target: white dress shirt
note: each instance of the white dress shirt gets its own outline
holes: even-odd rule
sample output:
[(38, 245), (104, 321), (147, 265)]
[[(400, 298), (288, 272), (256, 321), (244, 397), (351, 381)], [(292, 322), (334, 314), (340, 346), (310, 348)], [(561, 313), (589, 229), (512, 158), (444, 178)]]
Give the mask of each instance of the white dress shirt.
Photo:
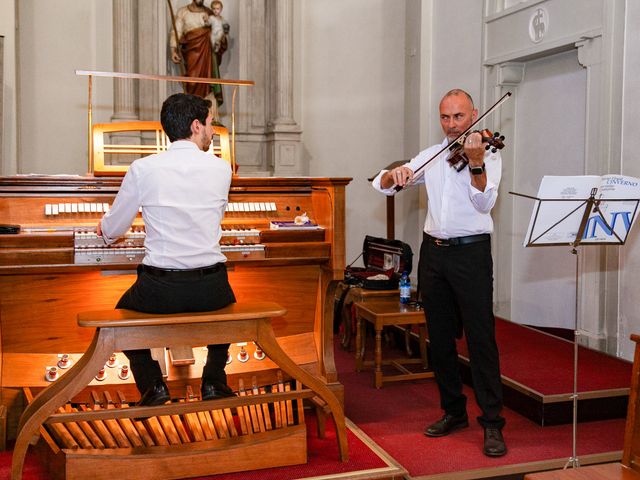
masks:
[[(483, 193), (471, 185), (471, 174), (468, 167), (458, 173), (446, 160), (449, 150), (445, 151), (414, 176), (411, 185), (424, 184), (427, 192), (428, 208), (424, 228), (424, 232), (436, 238), (445, 239), (493, 232), (493, 223), (490, 213), (497, 199), (499, 182), (501, 178), (501, 158), (499, 152), (493, 153), (486, 151), (484, 160), (487, 178), (487, 184)], [(433, 146), (421, 152), (405, 165), (415, 172), (425, 162), (448, 144), (446, 138), (442, 144)], [(380, 185), (381, 177), (387, 171), (383, 169), (373, 181), (374, 188), (388, 196), (396, 193), (393, 187), (384, 190)]]
[(226, 161), (200, 150), (196, 144), (185, 139), (171, 144), (168, 151), (142, 158), (133, 162), (124, 178), (112, 207), (103, 217), (101, 225), (105, 242), (112, 243), (128, 230), (141, 206), (146, 231), (144, 264), (160, 268), (177, 269), (199, 268), (227, 261), (220, 249), (221, 223), (227, 203), (232, 174), (230, 166)]

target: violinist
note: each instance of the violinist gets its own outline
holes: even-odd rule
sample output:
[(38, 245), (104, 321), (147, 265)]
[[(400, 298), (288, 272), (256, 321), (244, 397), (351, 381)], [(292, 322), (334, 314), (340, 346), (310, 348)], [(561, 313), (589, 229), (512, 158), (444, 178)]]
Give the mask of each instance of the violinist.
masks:
[[(440, 404), (445, 415), (425, 428), (424, 434), (430, 437), (441, 437), (469, 425), (456, 348), (456, 338), (464, 331), (469, 353), (475, 396), (482, 413), (477, 419), (484, 430), (483, 454), (493, 457), (503, 456), (507, 450), (502, 432), (506, 420), (501, 415), (503, 401), (498, 352), (495, 336), (495, 322), (492, 309), (493, 293), (493, 270), (490, 236), (493, 230), (493, 222), (490, 213), (496, 201), (501, 174), (501, 158), (499, 152), (486, 149), (488, 138), (478, 132), (469, 134), (463, 140), (458, 138), (479, 118), (471, 96), (463, 90), (455, 89), (444, 94), (439, 106), (441, 127), (446, 137), (442, 144), (433, 146), (421, 152), (407, 164), (388, 171), (382, 170), (373, 181), (374, 188), (387, 195), (394, 195), (398, 189), (423, 183), (426, 188), (428, 205), (418, 269), (418, 282), (427, 318), (432, 364), (440, 395)], [(449, 162), (453, 150), (462, 159)], [(456, 139), (464, 143), (456, 146), (451, 145)], [(434, 160), (421, 168), (428, 159)]]

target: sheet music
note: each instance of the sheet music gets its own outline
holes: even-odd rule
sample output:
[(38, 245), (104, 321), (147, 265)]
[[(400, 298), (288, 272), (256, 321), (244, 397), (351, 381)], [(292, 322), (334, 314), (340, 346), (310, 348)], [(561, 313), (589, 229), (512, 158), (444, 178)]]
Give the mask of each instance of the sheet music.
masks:
[[(601, 176), (546, 176), (542, 179), (528, 228), (523, 245), (571, 244), (575, 241), (586, 206), (585, 202), (590, 196), (592, 189), (598, 189), (595, 198), (603, 200), (598, 206), (602, 214), (602, 218), (596, 209), (591, 212), (581, 243), (619, 243), (624, 242), (635, 220), (640, 192), (640, 179), (621, 175), (607, 175)], [(635, 199), (626, 201), (604, 201), (614, 199)]]
[[(605, 200), (596, 205), (602, 215), (601, 217), (597, 211), (591, 212), (581, 243), (624, 243), (637, 215), (638, 200), (640, 196), (640, 179), (621, 175), (606, 175), (602, 177), (596, 199)], [(619, 201), (605, 201), (617, 199)]]

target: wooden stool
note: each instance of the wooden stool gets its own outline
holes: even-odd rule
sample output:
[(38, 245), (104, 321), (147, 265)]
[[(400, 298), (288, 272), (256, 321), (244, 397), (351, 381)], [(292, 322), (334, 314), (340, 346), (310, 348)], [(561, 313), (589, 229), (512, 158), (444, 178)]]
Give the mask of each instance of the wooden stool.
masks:
[[(389, 382), (430, 378), (434, 376), (432, 371), (413, 373), (402, 365), (409, 364), (422, 364), (424, 369), (428, 368), (426, 349), (426, 320), (424, 311), (414, 306), (401, 305), (397, 298), (387, 298), (355, 303), (356, 315), (356, 371), (361, 372), (363, 365), (375, 365), (375, 379), (374, 383), (376, 388), (381, 388), (384, 382)], [(419, 325), (420, 359), (397, 359), (382, 361), (382, 353), (381, 340), (383, 327), (394, 325), (414, 325)], [(362, 331), (362, 319), (374, 324), (375, 334), (375, 352), (374, 361), (364, 361), (364, 345)], [(391, 365), (402, 373), (395, 375), (382, 375), (382, 364)]]
[[(148, 314), (126, 310), (108, 310), (78, 314), (78, 326), (96, 329), (92, 343), (80, 360), (64, 375), (41, 392), (26, 408), (20, 420), (12, 461), (12, 480), (21, 479), (24, 460), (29, 444), (44, 423), (56, 423), (68, 421), (79, 422), (110, 417), (131, 418), (194, 412), (203, 408), (214, 409), (227, 406), (232, 402), (242, 402), (244, 397), (198, 402), (187, 402), (151, 407), (138, 407), (77, 413), (54, 413), (89, 383), (114, 351), (130, 350), (165, 346), (169, 343), (179, 345), (199, 345), (231, 343), (241, 341), (255, 341), (270, 358), (285, 372), (312, 390), (308, 396), (317, 395), (328, 407), (334, 418), (341, 461), (348, 461), (348, 450), (344, 412), (342, 406), (332, 391), (319, 379), (302, 369), (282, 350), (274, 334), (270, 318), (284, 315), (286, 310), (273, 302), (232, 304), (222, 309), (211, 312), (175, 314), (168, 315)], [(164, 478), (161, 472), (153, 472), (152, 460), (146, 460), (145, 475), (138, 478)], [(176, 462), (187, 459), (184, 465), (188, 467), (188, 456), (182, 451), (176, 458)], [(215, 465), (210, 465), (211, 469), (215, 470)], [(201, 456), (202, 452), (193, 452)]]

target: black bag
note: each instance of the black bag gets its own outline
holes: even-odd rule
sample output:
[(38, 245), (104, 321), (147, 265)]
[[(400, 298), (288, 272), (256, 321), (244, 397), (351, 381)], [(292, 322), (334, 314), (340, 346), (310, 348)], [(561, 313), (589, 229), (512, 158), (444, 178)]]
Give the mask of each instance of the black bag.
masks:
[(412, 251), (410, 245), (398, 240), (390, 240), (366, 235), (364, 241), (362, 254), (365, 268), (348, 266), (345, 271), (345, 283), (358, 286), (366, 289), (381, 290), (390, 290), (397, 289), (400, 277), (404, 271), (410, 274), (412, 269)]

